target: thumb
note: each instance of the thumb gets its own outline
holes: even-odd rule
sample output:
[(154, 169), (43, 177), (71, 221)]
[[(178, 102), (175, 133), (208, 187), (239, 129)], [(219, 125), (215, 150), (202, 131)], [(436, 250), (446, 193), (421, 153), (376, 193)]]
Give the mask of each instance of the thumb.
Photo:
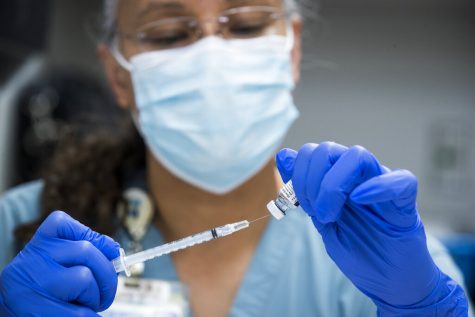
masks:
[(350, 196), (350, 200), (358, 204), (365, 205), (373, 205), (378, 204), (391, 203), (387, 208), (379, 211), (386, 220), (393, 224), (405, 227), (413, 225), (417, 218), (416, 202), (418, 182), (416, 177), (410, 172), (406, 170), (396, 170), (373, 178), (363, 183), (353, 190)]
[(74, 219), (66, 213), (61, 211), (55, 211), (49, 215), (46, 219), (40, 226), (37, 232), (39, 235), (74, 241), (79, 241), (83, 240), (88, 241), (98, 249), (110, 260), (111, 260), (119, 256), (119, 244), (109, 237), (98, 233), (92, 230), (78, 221)]
[(292, 176), (295, 163), (295, 160), (297, 156), (297, 152), (291, 149), (285, 148), (284, 148), (277, 153), (276, 158), (276, 164), (279, 172), (284, 183), (286, 183), (290, 180)]

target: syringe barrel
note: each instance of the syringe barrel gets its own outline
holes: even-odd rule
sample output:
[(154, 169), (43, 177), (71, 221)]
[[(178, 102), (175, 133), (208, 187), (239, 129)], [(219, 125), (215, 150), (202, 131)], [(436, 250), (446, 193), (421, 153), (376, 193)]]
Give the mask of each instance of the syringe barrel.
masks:
[(150, 259), (171, 253), (188, 247), (208, 241), (212, 240), (214, 238), (210, 230), (190, 236), (153, 248), (134, 254), (126, 258), (127, 265), (134, 265), (132, 264), (143, 262)]
[(249, 227), (250, 223), (246, 220), (225, 225), (190, 236), (162, 245), (133, 254), (126, 256), (123, 249), (120, 249), (120, 256), (112, 261), (112, 263), (117, 273), (124, 271), (128, 276), (130, 275), (129, 268), (130, 267), (135, 264), (144, 262), (151, 259), (164, 255), (202, 243), (215, 239), (229, 235), (235, 232)]
[(116, 272), (117, 273), (121, 273), (119, 272), (125, 271), (126, 275), (129, 276), (130, 276), (130, 272), (125, 262), (125, 253), (123, 249), (121, 247), (119, 251), (120, 253), (119, 257), (118, 257), (111, 261), (113, 265)]
[(111, 261), (113, 265), (116, 272), (119, 273), (125, 270), (124, 269), (124, 268), (122, 264), (121, 265), (121, 260), (120, 256)]
[(112, 262), (117, 273), (124, 271), (127, 273), (129, 267), (137, 263), (141, 263), (151, 259), (177, 251), (182, 249), (212, 240), (214, 237), (211, 230), (209, 230), (190, 236), (162, 245), (129, 255), (129, 256), (121, 256), (113, 260)]

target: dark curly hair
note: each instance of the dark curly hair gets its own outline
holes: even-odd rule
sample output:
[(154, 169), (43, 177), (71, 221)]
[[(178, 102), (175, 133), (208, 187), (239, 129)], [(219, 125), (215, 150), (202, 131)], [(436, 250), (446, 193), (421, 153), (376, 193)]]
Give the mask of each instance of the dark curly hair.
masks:
[(43, 173), (44, 186), (41, 198), (41, 215), (36, 221), (18, 226), (14, 233), (19, 248), (25, 245), (31, 238), (38, 227), (53, 210), (63, 210), (67, 212), (74, 218), (96, 231), (109, 235), (113, 235), (121, 221), (116, 215), (117, 207), (122, 201), (122, 191), (123, 181), (132, 173), (138, 169), (145, 166), (145, 146), (129, 115), (116, 123), (104, 128), (97, 128), (87, 131), (81, 128), (73, 126), (67, 129), (57, 147), (49, 165)]

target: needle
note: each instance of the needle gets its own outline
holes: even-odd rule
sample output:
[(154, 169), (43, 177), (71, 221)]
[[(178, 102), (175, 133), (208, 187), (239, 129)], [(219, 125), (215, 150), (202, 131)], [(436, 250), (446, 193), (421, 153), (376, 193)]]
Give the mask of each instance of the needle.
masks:
[(266, 218), (270, 216), (270, 214), (266, 214), (268, 215), (265, 215), (256, 219), (253, 220), (248, 223), (253, 223), (261, 220)]

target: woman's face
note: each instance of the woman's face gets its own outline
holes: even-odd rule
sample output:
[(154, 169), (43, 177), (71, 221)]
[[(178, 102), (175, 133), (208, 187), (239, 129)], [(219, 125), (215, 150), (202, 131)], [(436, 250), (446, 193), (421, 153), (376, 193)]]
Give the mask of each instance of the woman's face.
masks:
[[(284, 35), (286, 31), (286, 24), (284, 18), (275, 19), (272, 23), (272, 27), (264, 27), (269, 20), (265, 18), (265, 12), (249, 12), (244, 10), (242, 14), (239, 8), (246, 7), (259, 7), (274, 8), (276, 12), (284, 12), (283, 0), (139, 0), (120, 0), (117, 19), (117, 46), (123, 56), (127, 59), (142, 52), (179, 47), (187, 45), (203, 37), (218, 34), (230, 38), (244, 38), (252, 36), (258, 32), (270, 32)], [(130, 109), (135, 107), (133, 90), (130, 73), (119, 65), (109, 50), (105, 45), (101, 45), (98, 50), (104, 64), (108, 80), (116, 97), (118, 103), (121, 107)], [(296, 18), (292, 21), (295, 37), (295, 43), (292, 51), (293, 73), (294, 78), (297, 82), (299, 76), (299, 67), (301, 51), (300, 36), (300, 20)], [(217, 18), (224, 14), (228, 19), (229, 23), (218, 23)]]

